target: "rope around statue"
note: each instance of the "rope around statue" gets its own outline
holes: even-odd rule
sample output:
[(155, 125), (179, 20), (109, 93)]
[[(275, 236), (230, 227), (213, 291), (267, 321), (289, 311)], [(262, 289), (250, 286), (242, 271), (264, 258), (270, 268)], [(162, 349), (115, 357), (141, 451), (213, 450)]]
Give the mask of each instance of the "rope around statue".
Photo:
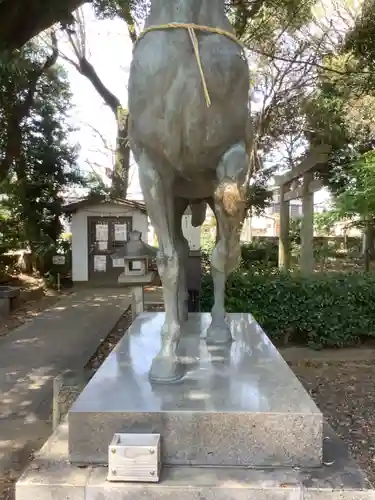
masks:
[(139, 36), (137, 40), (137, 43), (148, 33), (155, 31), (161, 31), (171, 29), (187, 29), (191, 39), (202, 81), (203, 89), (205, 96), (207, 107), (211, 107), (211, 100), (208, 89), (200, 56), (198, 38), (197, 40), (196, 31), (201, 31), (203, 32), (217, 34), (225, 36), (239, 45), (242, 49), (246, 50), (246, 46), (232, 33), (220, 28), (216, 28), (192, 23), (174, 23), (176, 22), (162, 25), (158, 25), (150, 26), (143, 31)]

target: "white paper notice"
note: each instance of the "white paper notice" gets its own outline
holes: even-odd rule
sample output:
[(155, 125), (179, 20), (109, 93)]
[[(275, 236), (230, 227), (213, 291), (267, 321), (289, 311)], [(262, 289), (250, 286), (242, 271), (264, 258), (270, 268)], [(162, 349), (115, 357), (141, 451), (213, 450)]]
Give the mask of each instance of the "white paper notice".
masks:
[(107, 257), (104, 255), (95, 255), (94, 258), (94, 270), (97, 272), (105, 272), (106, 270), (106, 261)]
[(124, 259), (120, 258), (116, 259), (113, 259), (113, 267), (116, 268), (120, 267), (123, 268), (125, 264), (124, 261)]
[(126, 241), (127, 239), (127, 228), (126, 224), (115, 224), (114, 229), (115, 227), (115, 241)]
[(108, 241), (108, 225), (106, 224), (96, 224), (96, 240), (99, 241)]
[(98, 243), (98, 250), (101, 251), (106, 251), (108, 248), (108, 242), (106, 241), (100, 241), (96, 242)]

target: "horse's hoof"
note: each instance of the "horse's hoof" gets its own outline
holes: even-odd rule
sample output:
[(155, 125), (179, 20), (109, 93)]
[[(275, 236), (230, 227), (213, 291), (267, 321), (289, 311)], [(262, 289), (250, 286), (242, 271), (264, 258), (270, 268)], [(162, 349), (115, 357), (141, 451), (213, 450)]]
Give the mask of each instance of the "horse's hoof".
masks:
[(227, 344), (233, 341), (232, 335), (229, 327), (224, 320), (223, 321), (217, 322), (213, 321), (207, 330), (206, 337), (206, 343), (210, 345), (220, 345)]
[(156, 383), (165, 384), (176, 382), (180, 380), (185, 374), (183, 366), (177, 357), (165, 356), (158, 356), (153, 359), (149, 374), (149, 378), (152, 383)]

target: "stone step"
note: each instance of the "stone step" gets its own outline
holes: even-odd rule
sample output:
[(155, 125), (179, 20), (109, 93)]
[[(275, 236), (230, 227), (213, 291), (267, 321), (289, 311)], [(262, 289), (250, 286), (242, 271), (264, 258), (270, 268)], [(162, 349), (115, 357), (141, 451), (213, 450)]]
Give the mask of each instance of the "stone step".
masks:
[(186, 375), (180, 383), (165, 385), (150, 385), (148, 374), (152, 360), (160, 349), (160, 333), (165, 313), (143, 313), (136, 320), (115, 349), (109, 356), (78, 398), (69, 414), (69, 442), (70, 460), (76, 464), (108, 464), (108, 446), (115, 433), (143, 432), (162, 434), (162, 460), (165, 465), (216, 466), (320, 466), (322, 458), (322, 436), (323, 416), (313, 401), (261, 328), (249, 314), (230, 314), (227, 319), (235, 342), (225, 347), (208, 347), (204, 338), (212, 317), (205, 313), (192, 313), (184, 327), (179, 349), (186, 367)]
[(239, 467), (164, 467), (160, 483), (153, 484), (137, 483), (113, 483), (106, 480), (108, 472), (107, 467), (92, 467), (78, 468), (68, 462), (68, 423), (64, 422), (55, 432), (17, 483), (16, 488), (16, 500), (129, 500), (142, 500), (146, 498), (150, 500), (197, 500), (202, 499), (213, 500), (375, 500), (375, 492), (364, 474), (349, 457), (343, 444), (329, 427), (325, 425), (324, 432), (324, 462), (331, 465), (311, 468), (275, 468), (255, 469)]

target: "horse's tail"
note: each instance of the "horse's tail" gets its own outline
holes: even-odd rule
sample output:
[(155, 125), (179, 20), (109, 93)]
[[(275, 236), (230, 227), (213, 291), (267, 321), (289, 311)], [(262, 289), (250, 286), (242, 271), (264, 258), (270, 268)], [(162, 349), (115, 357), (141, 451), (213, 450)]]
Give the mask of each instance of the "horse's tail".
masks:
[(190, 205), (191, 210), (192, 214), (192, 220), (191, 222), (193, 227), (200, 227), (204, 222), (206, 217), (206, 213), (207, 205), (206, 201), (199, 201), (195, 202), (191, 202)]

